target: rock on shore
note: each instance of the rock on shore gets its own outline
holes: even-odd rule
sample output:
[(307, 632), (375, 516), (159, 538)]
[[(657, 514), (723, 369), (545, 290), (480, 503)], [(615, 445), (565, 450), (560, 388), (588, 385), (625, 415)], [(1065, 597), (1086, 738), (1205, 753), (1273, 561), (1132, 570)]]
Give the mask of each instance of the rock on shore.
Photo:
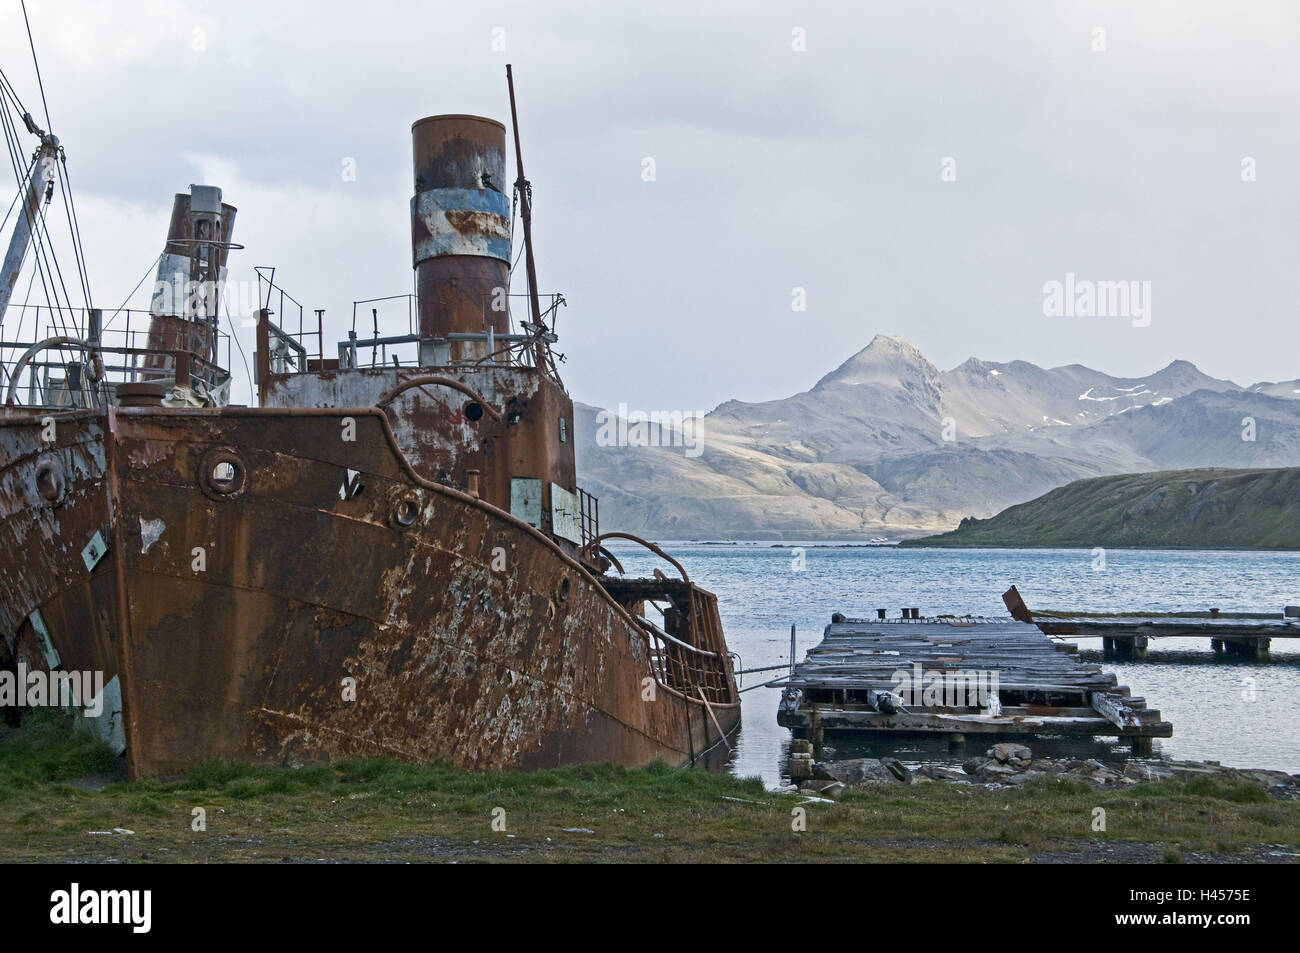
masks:
[(1188, 781), (1200, 778), (1250, 782), (1260, 786), (1273, 796), (1283, 799), (1300, 799), (1300, 777), (1273, 770), (1231, 768), (1212, 762), (1157, 760), (1133, 760), (1121, 767), (1105, 764), (1097, 760), (1056, 760), (1034, 757), (1031, 749), (1023, 744), (999, 743), (988, 749), (984, 755), (968, 758), (958, 771), (957, 767), (929, 764), (910, 770), (894, 757), (868, 758), (817, 762), (812, 767), (813, 780), (804, 781), (797, 789), (804, 793), (836, 797), (844, 787), (935, 782), (981, 784), (991, 788), (1023, 785), (1035, 779), (1052, 776), (1077, 780), (1098, 787), (1121, 787), (1148, 781), (1176, 779)]

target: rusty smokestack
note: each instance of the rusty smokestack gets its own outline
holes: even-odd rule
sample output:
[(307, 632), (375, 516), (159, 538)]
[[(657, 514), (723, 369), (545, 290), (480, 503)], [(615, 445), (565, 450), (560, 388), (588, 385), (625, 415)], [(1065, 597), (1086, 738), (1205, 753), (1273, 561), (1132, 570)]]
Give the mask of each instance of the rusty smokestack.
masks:
[[(207, 359), (212, 359), (218, 288), (224, 280), (236, 208), (221, 201), (221, 189), (209, 186), (191, 185), (191, 193), (176, 193), (164, 250), (160, 259), (150, 309), (151, 317), (148, 344), (151, 349), (188, 351)], [(145, 367), (173, 370), (173, 359), (164, 355), (148, 355)]]
[[(446, 338), (452, 334), (506, 334), (509, 329), (508, 299), (511, 244), (511, 206), (505, 179), (505, 125), (493, 120), (469, 115), (441, 115), (421, 119), (412, 125), (415, 194), (412, 200), (412, 241), (421, 338)], [(435, 347), (436, 359), (421, 357), (421, 364), (480, 360), (489, 354), (487, 341), (452, 341), (447, 349)]]

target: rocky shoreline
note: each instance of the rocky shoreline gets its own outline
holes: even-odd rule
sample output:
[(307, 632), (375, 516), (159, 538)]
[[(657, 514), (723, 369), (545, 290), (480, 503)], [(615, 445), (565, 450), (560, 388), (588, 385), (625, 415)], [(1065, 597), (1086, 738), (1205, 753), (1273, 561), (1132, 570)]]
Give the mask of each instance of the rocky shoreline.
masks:
[(797, 741), (792, 745), (790, 766), (793, 782), (785, 790), (834, 799), (846, 788), (937, 782), (980, 785), (992, 789), (1021, 786), (1042, 777), (1078, 781), (1100, 788), (1118, 788), (1145, 782), (1176, 780), (1186, 782), (1204, 778), (1256, 784), (1272, 796), (1284, 800), (1300, 799), (1300, 776), (1272, 770), (1232, 768), (1213, 761), (1200, 762), (1164, 760), (1130, 761), (1121, 768), (1094, 760), (1057, 760), (1035, 757), (1028, 746), (1011, 743), (996, 743), (981, 756), (965, 759), (960, 768), (927, 763), (911, 770), (895, 757), (870, 758), (814, 762), (810, 743)]

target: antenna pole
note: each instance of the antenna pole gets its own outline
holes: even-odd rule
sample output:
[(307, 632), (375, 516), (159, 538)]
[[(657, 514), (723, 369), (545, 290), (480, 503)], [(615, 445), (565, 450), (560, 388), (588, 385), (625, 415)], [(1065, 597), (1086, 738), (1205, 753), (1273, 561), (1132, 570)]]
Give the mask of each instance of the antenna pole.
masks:
[(534, 354), (535, 366), (540, 370), (544, 369), (544, 350), (541, 336), (544, 330), (541, 319), (536, 276), (536, 269), (531, 232), (531, 186), (524, 174), (512, 72), (510, 64), (507, 64), (507, 72), (517, 169), (516, 189), (520, 197), (520, 208), (523, 225), (527, 276), (529, 285), (530, 307), (532, 322), (535, 327)]

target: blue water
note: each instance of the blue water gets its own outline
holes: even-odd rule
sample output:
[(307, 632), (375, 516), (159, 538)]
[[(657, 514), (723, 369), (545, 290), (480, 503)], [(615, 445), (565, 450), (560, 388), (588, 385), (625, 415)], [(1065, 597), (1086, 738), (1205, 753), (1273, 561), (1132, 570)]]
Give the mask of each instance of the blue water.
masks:
[[(1108, 550), (1101, 570), (1091, 550), (932, 550), (877, 547), (828, 548), (803, 543), (802, 569), (793, 548), (774, 548), (768, 543), (719, 544), (663, 543), (697, 583), (717, 593), (729, 647), (740, 655), (744, 669), (789, 663), (789, 626), (795, 624), (799, 657), (816, 644), (835, 610), (852, 617), (873, 617), (875, 608), (920, 607), (923, 614), (953, 613), (1007, 617), (1000, 595), (1014, 582), (1030, 606), (1090, 611), (1169, 610), (1280, 611), (1283, 605), (1300, 603), (1300, 552), (1170, 551)], [(1146, 662), (1102, 661), (1100, 639), (1076, 639), (1083, 660), (1098, 662), (1175, 726), (1173, 738), (1156, 740), (1156, 753), (1179, 759), (1218, 760), (1224, 764), (1300, 772), (1300, 640), (1273, 640), (1270, 661), (1259, 663), (1212, 655), (1207, 638), (1152, 639)], [(775, 722), (779, 688), (761, 688), (743, 693), (742, 728), (730, 767), (739, 776), (761, 776), (769, 786), (780, 782), (790, 735)], [(885, 738), (850, 753), (894, 754), (906, 762), (951, 758), (939, 739)], [(1124, 760), (1129, 749), (1111, 741), (1044, 741), (1031, 744), (1037, 752)], [(638, 547), (611, 546), (630, 575), (648, 573), (656, 566), (672, 576), (674, 569)], [(775, 673), (744, 676), (744, 687), (781, 676)]]

